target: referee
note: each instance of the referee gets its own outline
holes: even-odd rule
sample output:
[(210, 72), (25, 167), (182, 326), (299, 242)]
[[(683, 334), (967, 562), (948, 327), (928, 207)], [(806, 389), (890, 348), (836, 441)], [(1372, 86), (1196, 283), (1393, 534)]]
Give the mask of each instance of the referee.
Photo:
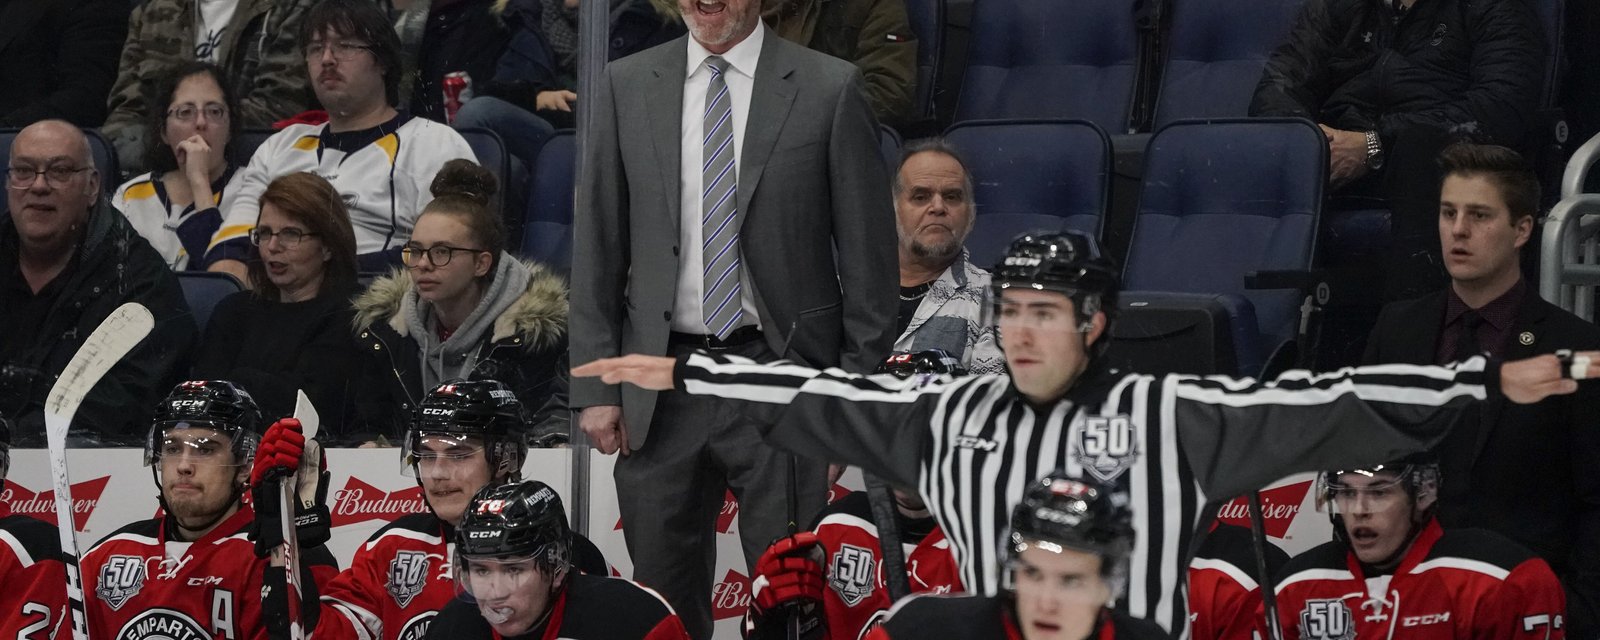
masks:
[(1001, 535), (1027, 484), (1057, 469), (1128, 492), (1136, 534), (1123, 610), (1179, 634), (1187, 621), (1182, 580), (1187, 554), (1209, 501), (1234, 497), (1296, 472), (1345, 467), (1425, 450), (1442, 439), (1462, 408), (1495, 393), (1524, 404), (1577, 389), (1573, 377), (1600, 376), (1600, 367), (1587, 366), (1600, 352), (1579, 354), (1570, 370), (1551, 355), (1500, 364), (1477, 356), (1451, 366), (1377, 365), (1322, 374), (1291, 370), (1273, 381), (1173, 375), (1159, 377), (1108, 371), (1100, 361), (1118, 288), (1117, 271), (1088, 235), (1072, 232), (1020, 236), (994, 271), (992, 296), (1009, 371), (927, 386), (886, 376), (862, 376), (780, 362), (761, 365), (745, 359), (698, 353), (679, 360), (638, 355), (595, 361), (573, 370), (575, 376), (601, 376), (609, 384), (627, 382), (653, 389), (681, 388), (689, 393), (743, 401), (737, 409), (763, 425), (770, 442), (803, 456), (858, 466), (899, 486), (916, 486), (951, 541), (963, 582), (973, 594), (994, 595), (1001, 590)]

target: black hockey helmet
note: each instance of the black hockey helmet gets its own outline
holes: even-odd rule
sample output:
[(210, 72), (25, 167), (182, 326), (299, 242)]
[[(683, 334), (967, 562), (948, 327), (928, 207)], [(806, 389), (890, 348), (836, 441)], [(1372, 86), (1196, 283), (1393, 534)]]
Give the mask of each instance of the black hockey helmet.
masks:
[(540, 481), (529, 480), (488, 486), (477, 492), (456, 529), (456, 550), (458, 555), (474, 559), (534, 559), (537, 566), (553, 575), (564, 570), (570, 565), (573, 547), (573, 535), (569, 527), (561, 498), (554, 489)]
[(187, 428), (203, 428), (213, 430), (229, 438), (235, 465), (248, 465), (253, 458), (262, 430), (262, 414), (257, 404), (246, 390), (232, 382), (223, 380), (195, 380), (179, 383), (158, 406), (147, 439), (144, 464), (152, 466), (160, 460), (169, 431)]
[(968, 373), (958, 360), (943, 349), (934, 348), (916, 352), (894, 352), (878, 366), (874, 373), (879, 374), (888, 373), (898, 378), (905, 379), (918, 374), (944, 375), (954, 377), (964, 376)]
[[(1012, 241), (1003, 258), (993, 269), (991, 283), (993, 303), (998, 304), (1004, 291), (1013, 287), (1060, 292), (1073, 301), (1083, 331), (1097, 310), (1105, 312), (1109, 320), (1115, 311), (1120, 282), (1119, 272), (1114, 262), (1105, 256), (1093, 236), (1072, 229), (1056, 232), (1036, 232), (1022, 234)], [(1098, 345), (1106, 345), (1106, 340), (1099, 340)]]
[[(1400, 487), (1412, 502), (1412, 536), (1420, 532), (1420, 526), (1436, 513), (1441, 480), (1440, 466), (1437, 457), (1429, 452), (1421, 452), (1380, 464), (1350, 469), (1327, 470), (1318, 475), (1316, 487), (1318, 509), (1327, 508), (1337, 541), (1348, 543), (1348, 534), (1344, 521), (1344, 515), (1337, 500), (1342, 495), (1395, 487)], [(1344, 479), (1347, 475), (1354, 474), (1376, 479), (1381, 472), (1394, 476), (1389, 482), (1373, 483), (1358, 488), (1348, 485)], [(1424, 501), (1428, 503), (1419, 513), (1416, 506)]]
[(488, 463), (497, 477), (518, 477), (522, 461), (526, 459), (527, 445), (523, 435), (529, 418), (524, 406), (508, 386), (496, 380), (455, 380), (439, 385), (427, 393), (414, 412), (403, 447), (403, 463), (406, 470), (414, 472), (417, 459), (415, 452), (421, 449), (423, 436), (432, 434), (478, 438), (482, 442)]
[(1114, 593), (1120, 592), (1126, 577), (1127, 563), (1134, 537), (1127, 495), (1108, 485), (1073, 478), (1058, 470), (1028, 486), (1024, 491), (1022, 500), (1012, 512), (1004, 556), (1009, 564), (1015, 561), (1027, 547), (1034, 545), (1052, 546), (1096, 554), (1102, 558), (1102, 574), (1111, 584)]

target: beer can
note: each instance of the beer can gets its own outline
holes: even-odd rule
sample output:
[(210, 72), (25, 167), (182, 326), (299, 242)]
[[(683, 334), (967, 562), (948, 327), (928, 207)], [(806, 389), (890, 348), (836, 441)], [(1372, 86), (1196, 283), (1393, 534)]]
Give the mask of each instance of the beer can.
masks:
[(443, 101), (447, 123), (453, 124), (461, 105), (473, 97), (470, 75), (465, 71), (449, 72), (444, 76), (442, 84)]

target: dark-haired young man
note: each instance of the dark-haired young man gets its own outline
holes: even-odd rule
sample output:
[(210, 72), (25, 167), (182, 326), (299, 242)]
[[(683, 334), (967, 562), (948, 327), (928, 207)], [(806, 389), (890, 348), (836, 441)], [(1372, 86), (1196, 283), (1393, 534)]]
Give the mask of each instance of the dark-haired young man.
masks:
[[(1504, 147), (1462, 144), (1448, 148), (1439, 158), (1444, 174), (1437, 226), (1451, 285), (1431, 295), (1391, 304), (1382, 313), (1368, 343), (1366, 363), (1440, 364), (1461, 361), (1481, 353), (1509, 361), (1567, 349), (1592, 349), (1600, 345), (1600, 329), (1545, 301), (1522, 277), (1519, 252), (1530, 239), (1540, 200), (1538, 179), (1516, 153)], [(1493, 399), (1467, 414), (1437, 450), (1446, 476), (1450, 478), (1441, 497), (1440, 520), (1447, 527), (1479, 527), (1500, 533), (1540, 554), (1564, 581), (1573, 637), (1593, 637), (1600, 617), (1600, 479), (1591, 468), (1600, 455), (1600, 388), (1582, 388), (1575, 394), (1523, 405)]]
[(312, 172), (328, 180), (343, 195), (356, 236), (358, 257), (363, 271), (385, 270), (399, 262), (399, 252), (423, 207), (433, 198), (429, 186), (444, 163), (454, 158), (476, 159), (463, 137), (445, 125), (398, 112), (401, 59), (399, 40), (386, 16), (367, 0), (327, 0), (310, 9), (300, 29), (301, 52), (317, 98), (327, 111), (328, 121), (321, 125), (293, 124), (264, 141), (242, 172), (236, 205), (225, 216), (206, 253), (214, 271), (226, 271), (248, 282), (244, 261), (253, 251), (249, 238), (259, 212), (259, 196), (274, 178), (297, 171)]

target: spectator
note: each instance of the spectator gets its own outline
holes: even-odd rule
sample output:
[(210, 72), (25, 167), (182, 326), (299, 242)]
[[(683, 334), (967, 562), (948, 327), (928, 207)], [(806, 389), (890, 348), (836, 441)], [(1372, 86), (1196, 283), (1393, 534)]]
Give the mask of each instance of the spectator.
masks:
[(127, 29), (128, 5), (124, 0), (12, 0), (0, 3), (5, 19), (0, 27), (0, 78), (5, 79), (7, 91), (0, 93), (0, 127), (22, 127), (44, 119), (62, 119), (80, 127), (95, 127), (105, 120), (105, 101), (116, 75), (116, 64)]
[(74, 418), (72, 436), (83, 443), (128, 444), (141, 440), (149, 414), (167, 384), (185, 370), (197, 330), (174, 275), (158, 254), (103, 197), (87, 139), (78, 127), (51, 119), (28, 126), (17, 135), (11, 147), (7, 185), (9, 212), (0, 216), (0, 336), (0, 413), (15, 421), (19, 446), (42, 445), (44, 404), (53, 383), (88, 335), (123, 302), (140, 302), (154, 314), (155, 331), (111, 369), (90, 392)]
[(1537, 20), (1528, 2), (1452, 0), (1308, 0), (1286, 42), (1271, 55), (1251, 105), (1251, 115), (1305, 117), (1321, 124), (1330, 144), (1330, 183), (1343, 195), (1383, 201), (1392, 211), (1390, 264), (1385, 275), (1390, 300), (1412, 297), (1442, 284), (1438, 245), (1431, 225), (1438, 203), (1436, 157), (1455, 138), (1522, 148), (1532, 143), (1546, 51)]
[[(1437, 228), (1451, 282), (1447, 288), (1414, 300), (1393, 303), (1383, 310), (1369, 340), (1365, 362), (1428, 364), (1453, 362), (1481, 352), (1498, 359), (1510, 360), (1555, 352), (1557, 348), (1592, 349), (1600, 345), (1600, 329), (1540, 298), (1521, 276), (1519, 252), (1530, 239), (1540, 200), (1538, 179), (1514, 151), (1501, 147), (1462, 144), (1450, 148), (1439, 158), (1444, 172)], [(1586, 387), (1571, 397), (1553, 397), (1532, 405), (1519, 405), (1492, 398), (1480, 411), (1470, 412), (1437, 449), (1447, 477), (1439, 517), (1448, 527), (1480, 527), (1499, 533), (1535, 551), (1549, 563), (1568, 588), (1569, 629), (1576, 638), (1600, 635), (1600, 479), (1592, 469), (1600, 454), (1600, 390)]]
[(245, 258), (250, 255), (248, 234), (259, 213), (258, 196), (275, 177), (298, 171), (311, 171), (329, 180), (347, 204), (356, 236), (358, 264), (363, 271), (379, 271), (396, 263), (400, 246), (410, 234), (415, 220), (430, 198), (426, 187), (448, 159), (474, 157), (466, 142), (448, 127), (398, 112), (401, 62), (397, 36), (382, 12), (367, 0), (323, 0), (310, 10), (300, 28), (306, 72), (315, 80), (314, 89), (330, 120), (324, 124), (292, 124), (265, 141), (243, 171), (237, 204), (224, 213), (224, 222), (211, 244), (211, 268), (246, 278)]
[[(545, 140), (557, 129), (576, 127), (573, 103), (577, 100), (578, 8), (581, 0), (510, 0), (495, 5), (509, 31), (509, 41), (493, 75), (475, 82), (473, 99), (463, 105), (453, 126), (460, 128), (472, 127), (493, 130), (502, 138), (512, 156), (521, 166), (514, 173), (533, 169), (536, 157)], [(615, 60), (682, 36), (685, 29), (673, 10), (657, 10), (649, 0), (613, 0), (611, 15), (609, 60)]]
[(531, 437), (536, 444), (551, 444), (566, 439), (570, 420), (566, 406), (568, 305), (563, 280), (543, 266), (519, 260), (506, 251), (505, 229), (499, 217), (487, 206), (496, 190), (495, 178), (486, 170), (464, 160), (452, 160), (431, 185), (435, 199), (427, 206), (402, 254), (406, 268), (374, 282), (356, 301), (358, 342), (368, 359), (356, 399), (365, 429), (391, 438), (401, 433), (401, 425), (426, 390), (451, 379), (497, 380), (506, 384), (533, 414)]
[(481, 83), (490, 79), (509, 40), (509, 32), (497, 14), (500, 3), (495, 0), (414, 0), (410, 7), (397, 12), (396, 24), (405, 72), (401, 79), (401, 96), (407, 113), (448, 125), (447, 113), (442, 84), (447, 73), (465, 72), (472, 82)]
[[(147, 124), (151, 107), (144, 89), (168, 69), (185, 62), (200, 61), (216, 64), (233, 84), (229, 89), (238, 99), (238, 109), (229, 115), (246, 128), (263, 128), (306, 109), (309, 103), (308, 82), (296, 71), (301, 63), (299, 27), (316, 0), (144, 0), (133, 9), (108, 107), (110, 112), (101, 130), (115, 145), (125, 171), (134, 174), (156, 169), (142, 163), (149, 138), (158, 129)], [(107, 10), (126, 11), (125, 6)]]
[[(760, 22), (760, 0), (678, 1), (692, 35), (609, 64), (592, 97), (595, 135), (588, 142), (579, 196), (590, 208), (574, 220), (573, 360), (586, 362), (631, 351), (679, 355), (702, 349), (764, 361), (782, 358), (858, 372), (872, 371), (890, 350), (895, 303), (892, 208), (874, 120), (864, 97), (860, 72), (847, 63), (777, 38)], [(614, 467), (624, 531), (637, 579), (662, 593), (697, 640), (710, 637), (714, 522), (700, 515), (717, 511), (727, 488), (740, 497), (740, 537), (747, 565), (753, 568), (769, 542), (787, 533), (788, 512), (808, 518), (823, 507), (827, 488), (825, 461), (789, 457), (762, 441), (754, 423), (710, 400), (679, 392), (657, 393), (591, 379), (572, 389), (582, 428), (604, 454), (623, 453)]]
[(1348, 638), (1393, 637), (1396, 622), (1418, 628), (1406, 637), (1490, 638), (1564, 638), (1562, 587), (1545, 562), (1509, 540), (1487, 531), (1442, 528), (1434, 514), (1441, 479), (1437, 463), (1415, 457), (1366, 468), (1323, 472), (1317, 483), (1319, 504), (1329, 506), (1336, 538), (1289, 560), (1276, 583), (1278, 614), (1284, 638), (1344, 637)]
[(964, 241), (973, 228), (972, 180), (955, 149), (938, 139), (909, 144), (892, 183), (898, 226), (898, 255), (900, 276), (899, 311), (897, 318), (895, 351), (912, 352), (938, 348), (956, 357), (970, 374), (1001, 373), (1005, 364), (994, 327), (985, 323), (982, 302), (991, 282), (989, 272), (968, 262)]
[(230, 209), (237, 195), (235, 181), (237, 167), (231, 160), (241, 124), (232, 116), (237, 112), (237, 99), (219, 68), (209, 63), (188, 61), (159, 76), (150, 98), (149, 129), (160, 134), (146, 139), (145, 164), (152, 171), (125, 182), (112, 197), (112, 203), (174, 270), (204, 270), (208, 244), (222, 223), (222, 211)]
[(275, 179), (261, 196), (261, 213), (251, 237), (262, 258), (249, 264), (254, 288), (225, 297), (214, 309), (195, 359), (194, 377), (231, 380), (248, 390), (268, 416), (293, 416), (297, 390), (303, 390), (316, 408), (329, 441), (339, 441), (347, 415), (346, 394), (358, 358), (348, 334), (353, 317), (349, 302), (357, 289), (354, 236), (343, 201), (329, 183), (314, 174), (299, 171)]
[(910, 115), (916, 83), (917, 41), (910, 27), (904, 0), (776, 0), (764, 13), (765, 19), (779, 37), (823, 53), (854, 63), (864, 76), (868, 101), (879, 122), (894, 125), (904, 124)]

